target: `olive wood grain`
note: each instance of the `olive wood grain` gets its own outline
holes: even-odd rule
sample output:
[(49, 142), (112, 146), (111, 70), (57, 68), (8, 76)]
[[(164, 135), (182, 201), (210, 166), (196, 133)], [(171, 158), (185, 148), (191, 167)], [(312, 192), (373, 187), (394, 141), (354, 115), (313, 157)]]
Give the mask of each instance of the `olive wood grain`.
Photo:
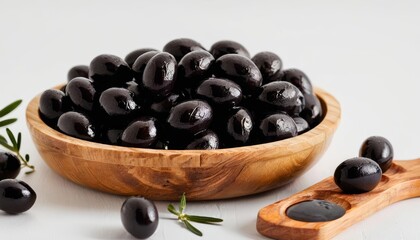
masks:
[(335, 98), (318, 87), (315, 91), (322, 103), (325, 113), (323, 121), (313, 129), (296, 137), (271, 143), (235, 148), (211, 150), (164, 150), (133, 148), (109, 145), (77, 139), (59, 132), (46, 125), (40, 118), (38, 113), (39, 95), (30, 102), (26, 112), (27, 124), (34, 142), (43, 160), (56, 172), (62, 176), (78, 184), (99, 190), (116, 194), (129, 195), (139, 195), (156, 200), (177, 200), (185, 191), (189, 200), (202, 200), (231, 198), (261, 192), (284, 185), (302, 174), (317, 161), (327, 148), (339, 123), (341, 113), (339, 104)]
[[(329, 239), (355, 223), (384, 208), (396, 202), (406, 199), (420, 196), (420, 159), (405, 161), (394, 161), (392, 166), (382, 177), (381, 181), (377, 187), (370, 192), (359, 194), (344, 194), (335, 184), (332, 176), (294, 195), (263, 208), (259, 211), (257, 221), (257, 228), (258, 232), (270, 238), (279, 239), (295, 240), (300, 239), (310, 240), (319, 239)], [(332, 221), (322, 222), (303, 222), (291, 219), (286, 214), (287, 208), (296, 203), (313, 199), (317, 199), (326, 200), (337, 204), (346, 209), (346, 213), (342, 217)]]

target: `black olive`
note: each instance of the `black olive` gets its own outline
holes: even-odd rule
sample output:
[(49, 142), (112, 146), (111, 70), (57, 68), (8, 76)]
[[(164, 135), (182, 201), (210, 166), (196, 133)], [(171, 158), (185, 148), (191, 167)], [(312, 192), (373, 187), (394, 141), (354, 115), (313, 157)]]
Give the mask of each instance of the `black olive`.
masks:
[(84, 115), (80, 113), (71, 111), (72, 112), (67, 112), (60, 116), (59, 120), (57, 125), (59, 129), (66, 134), (74, 137), (86, 140), (91, 140), (95, 139), (95, 129), (92, 123), (89, 118)]
[(159, 221), (159, 217), (157, 209), (154, 203), (151, 201), (142, 197), (131, 197), (125, 200), (121, 208), (121, 220), (124, 227), (130, 234), (137, 238), (144, 239), (149, 238), (156, 230), (158, 226)]
[(192, 141), (187, 145), (185, 149), (202, 149), (206, 150), (213, 149), (218, 149), (219, 147), (219, 140), (218, 136), (214, 132), (210, 130), (207, 130), (203, 132), (196, 135)]
[(89, 69), (89, 76), (94, 82), (98, 89), (105, 89), (110, 87), (121, 86), (127, 82), (132, 80), (133, 76), (130, 68), (128, 64), (122, 59), (116, 56), (108, 54), (103, 54), (96, 57), (91, 61)]
[(361, 157), (355, 157), (347, 160), (341, 163), (336, 169), (334, 175), (334, 180), (338, 187), (339, 187), (346, 193), (359, 193), (368, 192), (374, 189), (379, 183), (381, 179), (382, 175), (382, 171), (379, 165), (374, 161), (370, 159)]
[(234, 110), (232, 115), (229, 116), (226, 122), (226, 129), (225, 127), (227, 137), (226, 142), (232, 146), (239, 146), (247, 143), (254, 125), (253, 120), (250, 113), (247, 109), (241, 107)]
[(137, 58), (145, 53), (152, 51), (157, 51), (156, 49), (148, 48), (142, 48), (133, 51), (126, 55), (126, 57), (124, 59), (127, 64), (131, 67), (132, 67)]
[(281, 80), (284, 81), (289, 82), (296, 86), (303, 94), (312, 94), (313, 92), (313, 88), (311, 82), (305, 73), (304, 74), (301, 70), (295, 69), (287, 69), (282, 72), (282, 76)]
[(280, 74), (282, 67), (282, 61), (278, 55), (274, 53), (270, 52), (260, 52), (253, 57), (252, 60), (258, 68), (260, 71), (263, 77), (263, 84), (269, 83), (270, 82), (277, 78)]
[(158, 51), (149, 51), (139, 56), (135, 61), (132, 66), (132, 70), (134, 75), (135, 80), (137, 83), (141, 83), (143, 78), (144, 69), (145, 69), (147, 64), (152, 57), (153, 57), (160, 52)]
[(168, 96), (162, 100), (154, 102), (150, 105), (150, 108), (154, 114), (159, 117), (163, 117), (161, 118), (167, 117), (167, 116), (172, 108), (174, 106), (186, 99), (186, 96), (182, 93), (172, 93), (172, 94)]
[(241, 86), (244, 92), (251, 92), (262, 85), (262, 76), (258, 68), (250, 59), (240, 55), (236, 54), (227, 54), (216, 60), (214, 70), (215, 77), (226, 78), (234, 81)]
[(323, 111), (322, 106), (318, 98), (313, 94), (308, 94), (304, 93), (305, 104), (303, 109), (300, 113), (300, 116), (306, 120), (311, 127), (315, 127), (317, 124), (321, 122), (323, 115)]
[(191, 134), (195, 134), (202, 131), (207, 129), (211, 122), (213, 118), (213, 111), (209, 104), (204, 101), (198, 100), (192, 100), (183, 102), (173, 107), (171, 111), (167, 120), (169, 126), (176, 130), (184, 131)]
[(309, 130), (310, 128), (309, 124), (308, 123), (305, 119), (295, 116), (297, 117), (293, 117), (294, 122), (295, 121), (297, 128), (298, 134), (301, 134)]
[(212, 72), (212, 67), (215, 61), (213, 56), (209, 52), (205, 51), (196, 51), (186, 54), (180, 61), (178, 67), (178, 74), (179, 78), (177, 84), (183, 88), (188, 87), (195, 87), (202, 81), (207, 78), (211, 76)]
[(89, 67), (86, 65), (78, 65), (73, 67), (68, 71), (67, 78), (68, 82), (69, 81), (77, 77), (83, 77), (88, 78), (89, 76)]
[(132, 147), (138, 147), (143, 148), (148, 147), (155, 143), (158, 135), (158, 131), (156, 125), (156, 119), (149, 117), (142, 117), (129, 124), (123, 132), (121, 136), (121, 141), (122, 145)]
[(379, 164), (383, 173), (387, 171), (391, 167), (394, 155), (392, 144), (385, 138), (380, 136), (371, 136), (364, 141), (361, 147), (359, 152), (359, 156), (362, 157), (368, 158), (374, 161)]
[(0, 209), (10, 214), (18, 214), (26, 211), (30, 209), (34, 204), (36, 200), (37, 196), (34, 190), (26, 183), (22, 181), (14, 179), (5, 179), (0, 181)]
[(303, 95), (298, 88), (291, 84), (287, 82), (281, 82), (277, 81), (266, 84), (262, 86), (262, 90), (258, 96), (258, 100), (263, 103), (264, 107), (268, 109), (283, 111), (291, 115), (299, 114), (305, 106), (305, 100)]
[(200, 84), (196, 90), (196, 94), (198, 97), (208, 101), (213, 107), (229, 109), (235, 106), (238, 106), (242, 99), (242, 91), (239, 85), (231, 81), (226, 79), (214, 78), (209, 78)]
[(164, 46), (163, 51), (169, 53), (175, 57), (176, 61), (180, 61), (185, 55), (191, 52), (199, 50), (205, 50), (205, 48), (199, 43), (191, 39), (185, 38), (181, 38), (179, 39), (175, 39), (169, 42)]
[(13, 154), (8, 152), (0, 151), (0, 180), (16, 178), (20, 172), (21, 167), (21, 163), (17, 156)]
[(285, 114), (278, 113), (276, 114), (270, 115), (265, 118), (261, 120), (259, 127), (259, 132), (262, 142), (268, 142), (280, 140), (290, 138), (298, 135), (297, 127), (293, 119), (289, 116)]
[(51, 89), (50, 89), (43, 92), (40, 98), (39, 109), (41, 116), (42, 117), (44, 121), (50, 122), (56, 122), (59, 117), (64, 113), (70, 110), (71, 109), (70, 104), (67, 98), (63, 92), (59, 90)]
[(174, 57), (170, 54), (165, 52), (161, 52), (152, 57), (148, 62), (144, 70), (142, 81), (142, 85), (149, 91), (153, 94), (160, 96), (166, 96), (170, 94), (174, 86), (177, 74), (177, 62)]
[(99, 100), (99, 104), (101, 108), (106, 114), (107, 116), (111, 117), (115, 117), (130, 116), (140, 108), (133, 99), (134, 95), (131, 91), (123, 88), (110, 88), (101, 93)]
[(250, 55), (246, 48), (242, 45), (240, 43), (228, 40), (224, 40), (216, 42), (212, 45), (210, 49), (210, 53), (214, 56), (215, 60), (222, 56), (228, 54), (237, 54), (243, 56), (250, 59)]
[(70, 99), (73, 104), (77, 109), (81, 109), (85, 111), (92, 111), (96, 95), (96, 91), (91, 80), (88, 79), (83, 77), (77, 77), (67, 84), (66, 91)]

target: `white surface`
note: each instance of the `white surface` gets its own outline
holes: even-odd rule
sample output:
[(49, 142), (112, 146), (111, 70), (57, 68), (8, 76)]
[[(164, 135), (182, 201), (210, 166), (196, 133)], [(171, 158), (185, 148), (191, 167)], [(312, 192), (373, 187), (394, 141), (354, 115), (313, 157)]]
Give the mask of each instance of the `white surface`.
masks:
[[(339, 162), (356, 155), (363, 140), (370, 135), (384, 135), (393, 143), (396, 159), (419, 158), (419, 138), (420, 128), (419, 99), (420, 83), (418, 75), (420, 48), (420, 3), (415, 1), (324, 1), (240, 1), (228, 3), (224, 1), (176, 1), (171, 2), (153, 1), (0, 1), (0, 108), (18, 98), (23, 98), (25, 106), (32, 97), (46, 89), (65, 81), (68, 68), (78, 64), (88, 64), (93, 57), (102, 53), (112, 53), (123, 57), (132, 50), (141, 47), (162, 48), (167, 41), (180, 37), (192, 37), (207, 47), (217, 40), (230, 39), (243, 43), (253, 55), (262, 50), (274, 51), (280, 55), (286, 67), (295, 67), (305, 70), (314, 84), (332, 93), (341, 103), (343, 111), (341, 124), (328, 151), (316, 165), (292, 184), (263, 194), (231, 200), (194, 203), (188, 204), (188, 213), (218, 216), (225, 220), (222, 226), (197, 225), (204, 233), (204, 238), (199, 238), (181, 227), (166, 211), (167, 202), (157, 202), (160, 214), (160, 224), (152, 239), (261, 239), (255, 228), (256, 216), (260, 208), (299, 191), (331, 175)], [(19, 178), (29, 183), (37, 191), (38, 199), (31, 211), (21, 215), (11, 216), (0, 213), (1, 239), (132, 239), (121, 225), (119, 211), (124, 198), (94, 191), (78, 186), (62, 178), (50, 170), (40, 158), (30, 138), (24, 118), (24, 105), (14, 115), (21, 119), (12, 129), (23, 132), (23, 151), (30, 154), (37, 169), (35, 174), (28, 176), (20, 175)], [(411, 199), (396, 204), (351, 227), (335, 239), (420, 239), (419, 225), (420, 199)]]

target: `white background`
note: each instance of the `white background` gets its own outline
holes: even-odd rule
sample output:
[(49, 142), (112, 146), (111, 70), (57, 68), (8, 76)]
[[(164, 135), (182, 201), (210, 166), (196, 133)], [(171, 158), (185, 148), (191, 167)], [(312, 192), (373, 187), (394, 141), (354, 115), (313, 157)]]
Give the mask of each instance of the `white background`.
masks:
[[(32, 176), (21, 174), (19, 178), (29, 183), (37, 192), (38, 198), (33, 208), (25, 214), (10, 216), (0, 213), (0, 239), (132, 239), (121, 225), (119, 210), (125, 198), (97, 192), (76, 185), (62, 178), (50, 170), (41, 159), (30, 138), (24, 118), (24, 108), (30, 99), (44, 90), (66, 81), (67, 69), (78, 64), (88, 64), (92, 58), (101, 53), (112, 53), (123, 57), (133, 49), (144, 47), (162, 48), (167, 41), (180, 37), (191, 37), (209, 48), (213, 42), (223, 39), (237, 40), (245, 45), (252, 55), (263, 50), (274, 51), (280, 55), (286, 67), (296, 67), (304, 70), (315, 85), (329, 91), (340, 101), (342, 108), (342, 121), (330, 147), (319, 163), (292, 184), (266, 193), (236, 199), (187, 204), (189, 213), (218, 216), (225, 220), (222, 226), (197, 225), (204, 233), (204, 238), (198, 238), (183, 228), (165, 211), (167, 202), (156, 202), (161, 216), (159, 226), (152, 239), (262, 239), (255, 229), (256, 215), (260, 208), (304, 189), (330, 175), (341, 161), (357, 155), (360, 144), (368, 136), (381, 135), (386, 137), (393, 143), (396, 159), (412, 159), (420, 156), (418, 136), (420, 132), (419, 96), (420, 88), (419, 70), (420, 40), (420, 3), (416, 1), (230, 1), (105, 1), (0, 1), (0, 108), (20, 97), (25, 103), (13, 114), (20, 119), (12, 128), (23, 133), (23, 152), (30, 154), (37, 170)], [(335, 239), (420, 239), (420, 199), (411, 199), (393, 205), (344, 231)]]

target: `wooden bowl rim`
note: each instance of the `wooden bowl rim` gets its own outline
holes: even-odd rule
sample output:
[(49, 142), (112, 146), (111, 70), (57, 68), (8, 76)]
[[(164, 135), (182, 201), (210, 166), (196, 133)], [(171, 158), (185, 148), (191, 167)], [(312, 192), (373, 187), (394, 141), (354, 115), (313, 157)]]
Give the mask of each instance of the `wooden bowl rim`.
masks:
[[(38, 110), (39, 104), (40, 94), (34, 97), (29, 103), (26, 110), (26, 115), (28, 127), (32, 128), (45, 135), (58, 141), (63, 142), (80, 147), (100, 150), (104, 151), (105, 150), (132, 153), (137, 153), (167, 155), (172, 155), (195, 156), (203, 154), (230, 154), (259, 151), (266, 149), (290, 147), (294, 142), (309, 141), (306, 139), (315, 139), (320, 134), (326, 134), (326, 131), (337, 128), (341, 115), (341, 110), (339, 102), (330, 94), (320, 88), (315, 87), (313, 92), (317, 95), (323, 106), (324, 116), (323, 120), (316, 127), (305, 133), (295, 137), (268, 143), (232, 148), (209, 150), (166, 150), (142, 148), (138, 148), (119, 146), (83, 140), (66, 135), (46, 125), (39, 116)], [(60, 89), (64, 84), (55, 87), (55, 89)], [(306, 148), (310, 148), (309, 144)]]

